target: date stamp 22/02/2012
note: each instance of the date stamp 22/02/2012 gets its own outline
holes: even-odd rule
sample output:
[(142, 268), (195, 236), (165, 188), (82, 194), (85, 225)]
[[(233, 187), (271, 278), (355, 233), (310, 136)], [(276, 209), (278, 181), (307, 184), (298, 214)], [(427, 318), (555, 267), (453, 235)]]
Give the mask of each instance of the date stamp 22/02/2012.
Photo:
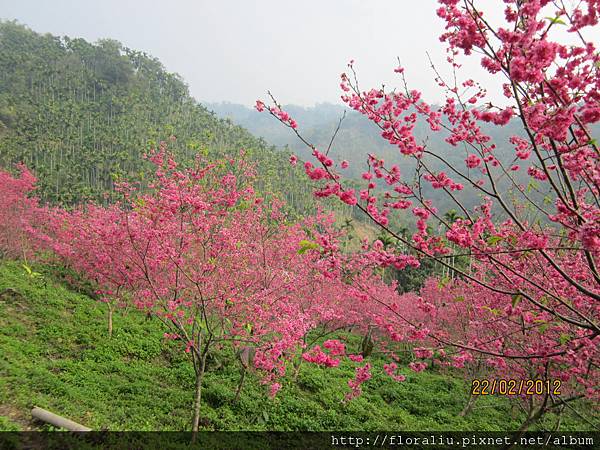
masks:
[(560, 395), (561, 381), (559, 380), (528, 379), (524, 380), (510, 379), (473, 379), (471, 386), (471, 395)]

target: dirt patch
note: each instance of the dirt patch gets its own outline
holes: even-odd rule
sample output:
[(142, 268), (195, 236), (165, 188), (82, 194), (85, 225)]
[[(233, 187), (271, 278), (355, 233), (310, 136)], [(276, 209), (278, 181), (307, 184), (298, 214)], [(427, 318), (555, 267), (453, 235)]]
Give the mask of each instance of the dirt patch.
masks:
[(16, 424), (24, 431), (33, 431), (37, 429), (30, 414), (25, 413), (22, 409), (17, 408), (15, 405), (7, 404), (0, 404), (0, 415), (8, 418), (12, 422)]
[(20, 293), (16, 290), (12, 288), (6, 288), (1, 290), (0, 291), (0, 305), (4, 304), (5, 305), (10, 306), (18, 310), (24, 311), (23, 310), (27, 309), (26, 302), (27, 304), (27, 299)]

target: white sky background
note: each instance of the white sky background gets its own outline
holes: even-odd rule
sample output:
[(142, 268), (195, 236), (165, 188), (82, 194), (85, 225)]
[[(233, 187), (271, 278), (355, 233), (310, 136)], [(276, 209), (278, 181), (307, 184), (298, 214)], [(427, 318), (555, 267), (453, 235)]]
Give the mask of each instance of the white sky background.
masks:
[[(0, 18), (19, 21), (37, 32), (80, 37), (93, 41), (102, 38), (114, 38), (130, 48), (144, 51), (160, 59), (169, 71), (179, 73), (190, 87), (192, 95), (200, 101), (214, 102), (225, 101), (250, 105), (258, 98), (266, 98), (266, 90), (271, 90), (282, 104), (292, 103), (307, 106), (323, 102), (340, 103), (339, 76), (350, 59), (354, 59), (362, 89), (382, 86), (400, 86), (400, 81), (393, 72), (397, 57), (401, 58), (410, 87), (423, 91), (425, 100), (437, 103), (443, 98), (427, 59), (427, 51), (440, 69), (446, 69), (444, 45), (437, 39), (443, 31), (443, 21), (436, 16), (437, 1), (433, 0), (175, 0), (168, 1), (142, 0), (0, 0)], [(488, 78), (473, 57), (465, 62), (462, 71), (463, 77)], [(489, 89), (491, 101), (501, 99), (498, 89)], [(502, 1), (480, 1), (482, 6), (493, 4), (502, 8)]]

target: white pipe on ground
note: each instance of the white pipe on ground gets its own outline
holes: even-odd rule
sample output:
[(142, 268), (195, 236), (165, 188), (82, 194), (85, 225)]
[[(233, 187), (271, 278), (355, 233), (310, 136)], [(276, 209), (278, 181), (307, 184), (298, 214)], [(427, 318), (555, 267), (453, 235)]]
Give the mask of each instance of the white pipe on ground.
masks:
[(69, 431), (92, 431), (91, 429), (65, 418), (46, 410), (38, 407), (34, 407), (31, 412), (32, 416), (37, 419), (48, 423), (55, 426), (63, 428)]

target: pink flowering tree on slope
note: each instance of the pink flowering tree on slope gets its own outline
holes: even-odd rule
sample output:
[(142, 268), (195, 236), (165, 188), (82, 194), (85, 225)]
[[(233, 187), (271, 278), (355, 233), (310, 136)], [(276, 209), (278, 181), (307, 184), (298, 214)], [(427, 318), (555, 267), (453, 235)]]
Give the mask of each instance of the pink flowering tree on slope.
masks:
[(298, 255), (298, 244), (306, 238), (300, 225), (286, 226), (276, 205), (266, 208), (243, 177), (253, 176), (246, 170), (236, 176), (233, 167), (223, 172), (213, 165), (201, 165), (191, 170), (181, 170), (163, 150), (150, 157), (157, 167), (155, 184), (149, 193), (136, 194), (134, 188), (124, 185), (125, 203), (107, 208), (89, 207), (84, 211), (57, 214), (57, 228), (66, 234), (58, 237), (54, 250), (76, 268), (97, 281), (106, 298), (125, 293), (136, 307), (160, 319), (167, 329), (166, 338), (181, 340), (193, 364), (196, 376), (196, 391), (192, 431), (198, 431), (202, 383), (208, 354), (227, 345), (244, 352), (246, 365), (251, 363), (264, 373), (263, 381), (270, 384), (273, 396), (280, 385), (275, 381), (285, 373), (285, 361), (293, 356), (308, 325), (297, 319), (304, 287), (318, 271), (319, 253)]
[[(249, 195), (231, 211), (219, 210), (221, 216), (236, 220), (221, 222), (211, 233), (245, 219), (250, 224), (227, 253), (236, 259), (235, 264), (216, 256), (209, 256), (208, 263), (247, 272), (248, 280), (259, 284), (260, 291), (239, 290), (227, 283), (213, 286), (208, 275), (202, 288), (204, 294), (219, 288), (223, 309), (209, 302), (202, 308), (194, 308), (193, 290), (188, 283), (167, 276), (185, 268), (184, 262), (176, 263), (163, 253), (169, 248), (167, 236), (180, 246), (201, 234), (197, 230), (188, 228), (193, 213), (181, 201), (185, 199), (195, 206), (202, 204), (202, 224), (211, 224), (206, 216), (210, 204), (198, 202), (198, 195), (206, 195), (220, 206), (219, 195), (206, 187), (220, 186), (234, 180), (227, 175), (208, 179), (215, 167), (204, 167), (201, 171), (183, 172), (176, 170), (176, 164), (159, 154), (152, 158), (159, 169), (157, 190), (142, 196), (134, 196), (131, 188), (123, 186), (127, 202), (109, 207), (90, 205), (70, 212), (42, 207), (25, 195), (33, 189), (34, 178), (24, 185), (18, 179), (4, 173), (7, 207), (2, 226), (20, 219), (24, 237), (11, 246), (18, 255), (25, 249), (52, 250), (68, 263), (97, 284), (106, 301), (116, 301), (118, 306), (133, 305), (160, 318), (169, 330), (165, 337), (181, 340), (196, 368), (199, 356), (228, 344), (239, 351), (241, 363), (259, 369), (273, 396), (280, 387), (277, 379), (286, 374), (289, 364), (300, 352), (301, 359), (325, 367), (336, 367), (345, 356), (358, 364), (370, 355), (376, 344), (393, 360), (383, 366), (384, 371), (398, 382), (404, 379), (398, 372), (396, 343), (413, 342), (417, 361), (409, 364), (414, 371), (424, 370), (427, 360), (468, 370), (483, 360), (462, 349), (459, 353), (444, 350), (449, 340), (465, 342), (493, 352), (506, 348), (523, 350), (524, 345), (554, 346), (552, 339), (562, 342), (570, 339), (569, 330), (552, 323), (543, 323), (544, 330), (534, 325), (542, 319), (514, 302), (510, 307), (512, 320), (503, 323), (498, 316), (504, 301), (501, 295), (489, 296), (481, 287), (461, 284), (440, 287), (434, 280), (428, 281), (418, 297), (414, 294), (397, 295), (395, 284), (385, 285), (376, 270), (388, 255), (379, 240), (359, 254), (339, 254), (338, 234), (332, 230), (332, 217), (308, 218), (298, 227), (273, 228), (273, 219), (282, 220), (277, 206), (264, 210), (259, 198), (253, 197), (250, 190), (237, 190)], [(489, 358), (484, 361), (499, 376), (533, 376), (541, 371), (536, 359), (520, 358), (506, 362), (500, 358)], [(328, 339), (321, 346), (315, 345), (314, 330), (319, 338), (348, 327), (365, 335), (359, 352), (350, 352), (339, 339)], [(361, 393), (361, 384), (371, 378), (371, 363), (356, 368), (355, 378), (349, 381), (348, 401)], [(565, 358), (562, 366), (571, 368), (554, 376), (570, 382), (572, 372), (580, 375), (583, 384), (593, 386), (589, 371), (582, 370)], [(531, 396), (526, 399), (529, 409), (524, 428), (556, 405), (534, 404)], [(213, 338), (200, 353), (204, 329)], [(487, 297), (487, 301), (474, 305), (464, 299), (478, 296)], [(199, 361), (200, 388), (206, 359)], [(185, 253), (195, 262), (203, 260), (197, 253)], [(546, 374), (556, 372), (557, 366), (545, 364)], [(253, 214), (233, 217), (231, 212), (249, 212)], [(201, 186), (192, 198), (189, 188)], [(216, 272), (219, 281), (226, 278), (225, 272)], [(576, 391), (565, 383), (561, 391)], [(246, 265), (248, 255), (252, 255), (250, 270)], [(282, 269), (284, 285), (276, 274)], [(183, 221), (179, 213), (192, 214)], [(197, 401), (194, 420), (199, 420)], [(240, 228), (235, 227), (227, 232), (238, 233)], [(264, 289), (278, 283), (279, 289)], [(195, 317), (203, 309), (207, 316)], [(173, 202), (177, 197), (180, 202), (175, 209)], [(181, 252), (177, 258), (188, 261)], [(271, 215), (265, 223), (265, 211)], [(481, 371), (467, 373), (482, 376)], [(162, 286), (162, 294), (154, 286)], [(157, 265), (144, 269), (151, 262)], [(179, 291), (181, 298), (173, 300)]]
[[(369, 153), (363, 188), (359, 193), (348, 187), (342, 176), (349, 163), (336, 161), (304, 139), (296, 123), (273, 98), (270, 107), (257, 100), (257, 110), (267, 110), (311, 148), (317, 163), (305, 162), (305, 171), (310, 178), (321, 183), (318, 196), (333, 196), (360, 209), (386, 233), (411, 252), (376, 251), (372, 261), (401, 270), (409, 265), (418, 266), (423, 259), (432, 259), (458, 274), (465, 284), (465, 302), (476, 315), (472, 321), (487, 322), (485, 310), (496, 318), (498, 326), (487, 328), (488, 341), (475, 338), (481, 326), (471, 323), (468, 335), (447, 336), (427, 330), (439, 345), (454, 346), (464, 355), (482, 354), (499, 366), (520, 360), (534, 368), (538, 377), (558, 376), (579, 386), (587, 396), (598, 397), (600, 275), (597, 262), (600, 254), (600, 152), (589, 126), (600, 121), (600, 54), (585, 34), (598, 25), (600, 6), (596, 0), (585, 0), (570, 8), (561, 1), (504, 1), (503, 24), (493, 24), (473, 0), (441, 0), (437, 14), (447, 25), (440, 41), (447, 43), (448, 61), (455, 75), (450, 83), (437, 73), (436, 81), (447, 96), (441, 107), (424, 102), (419, 92), (408, 88), (402, 67), (396, 68), (403, 90), (360, 89), (352, 61), (349, 74), (341, 74), (342, 100), (380, 128), (382, 138), (398, 148), (400, 154), (413, 160), (415, 169), (405, 175), (398, 164), (390, 164)], [(459, 81), (460, 57), (478, 58), (490, 75), (502, 79), (505, 100), (496, 106), (487, 99), (485, 89), (473, 79)], [(464, 160), (458, 165), (415, 137), (415, 124), (420, 120), (428, 124), (431, 134), (439, 134)], [(417, 229), (408, 239), (391, 225), (390, 217), (411, 211)], [(494, 142), (487, 129), (520, 123), (521, 132), (510, 137), (507, 142)], [(450, 222), (435, 205), (440, 195), (452, 201), (460, 217)], [(482, 204), (470, 208), (465, 201), (465, 193), (478, 194)], [(512, 339), (518, 327), (528, 339), (520, 343)], [(469, 258), (469, 269), (451, 263), (459, 258)], [(437, 308), (431, 298), (431, 313)], [(403, 312), (391, 311), (399, 319)]]
[[(340, 232), (336, 231), (333, 217), (320, 214), (289, 225), (276, 200), (267, 205), (251, 188), (254, 172), (241, 161), (230, 160), (211, 165), (200, 160), (193, 169), (180, 169), (163, 146), (148, 157), (156, 168), (154, 181), (143, 193), (127, 183), (120, 184), (121, 202), (107, 206), (85, 204), (69, 211), (40, 205), (34, 197), (35, 178), (24, 167), (19, 178), (1, 170), (4, 213), (0, 220), (1, 248), (13, 257), (46, 255), (60, 260), (96, 286), (96, 293), (109, 307), (109, 336), (112, 331), (112, 312), (115, 307), (135, 307), (159, 319), (166, 328), (165, 339), (178, 341), (189, 356), (196, 374), (196, 395), (194, 405), (193, 430), (198, 431), (202, 384), (208, 355), (227, 347), (233, 349), (244, 369), (236, 396), (240, 393), (246, 370), (257, 370), (273, 396), (281, 387), (280, 380), (294, 363), (296, 377), (302, 360), (325, 367), (337, 367), (344, 357), (360, 365), (349, 385), (348, 401), (361, 393), (361, 384), (371, 378), (371, 364), (362, 361), (372, 353), (373, 343), (387, 336), (373, 331), (387, 314), (387, 307), (369, 304), (367, 292), (386, 297), (397, 297), (394, 287), (387, 286), (375, 271), (377, 265), (366, 266), (363, 255), (343, 254), (340, 250)], [(331, 336), (345, 328), (366, 336), (360, 350), (350, 351), (345, 343)], [(396, 364), (384, 366), (384, 370), (400, 382)]]
[[(265, 207), (242, 181), (245, 169), (220, 172), (217, 167), (180, 170), (163, 152), (152, 157), (160, 168), (154, 193), (141, 195), (124, 187), (125, 202), (113, 208), (88, 207), (76, 212), (50, 211), (47, 220), (24, 228), (42, 248), (51, 248), (98, 283), (106, 300), (134, 305), (159, 317), (168, 329), (168, 336), (183, 341), (196, 370), (198, 384), (194, 423), (197, 430), (202, 376), (208, 353), (219, 346), (232, 345), (249, 356), (248, 346), (254, 348), (254, 363), (275, 392), (279, 387), (276, 379), (285, 372), (285, 362), (298, 357), (323, 366), (335, 366), (343, 355), (358, 361), (365, 356), (349, 353), (338, 339), (306, 349), (308, 330), (351, 323), (340, 311), (354, 302), (369, 313), (360, 324), (366, 336), (363, 354), (369, 354), (370, 340), (381, 336), (393, 342), (418, 340), (414, 370), (422, 370), (433, 357), (460, 366), (480, 358), (499, 370), (546, 377), (557, 376), (577, 395), (597, 397), (599, 284), (597, 262), (600, 243), (599, 231), (598, 146), (588, 127), (600, 120), (598, 55), (592, 43), (585, 41), (586, 31), (598, 24), (598, 3), (590, 0), (570, 9), (555, 1), (507, 1), (503, 25), (493, 25), (472, 1), (445, 1), (437, 12), (448, 26), (442, 38), (449, 45), (449, 63), (459, 73), (459, 55), (477, 56), (491, 75), (504, 79), (505, 104), (490, 106), (483, 90), (474, 80), (449, 83), (437, 77), (448, 98), (441, 107), (426, 104), (416, 91), (361, 90), (351, 63), (350, 76), (342, 75), (343, 100), (382, 129), (382, 137), (417, 165), (409, 175), (373, 155), (368, 155), (364, 189), (357, 193), (347, 186), (342, 176), (348, 163), (333, 161), (326, 152), (312, 147), (317, 163), (305, 163), (306, 175), (322, 184), (316, 195), (333, 196), (360, 209), (410, 253), (387, 249), (377, 242), (353, 261), (336, 256), (335, 244), (325, 236), (308, 236), (303, 229), (274, 224), (279, 211)], [(458, 287), (450, 289), (453, 311), (438, 302), (439, 293), (426, 289), (417, 298), (418, 308), (407, 308), (360, 268), (418, 266), (423, 259), (432, 259), (459, 275)], [(460, 153), (464, 163), (455, 164), (415, 137), (414, 126), (420, 118)], [(523, 131), (505, 143), (493, 142), (486, 128), (519, 122)], [(414, 215), (416, 231), (408, 238), (391, 225), (390, 217), (409, 211)], [(432, 190), (454, 202), (460, 218), (449, 222), (438, 208)], [(276, 104), (268, 107), (258, 101), (257, 109), (266, 109), (299, 135), (297, 123)], [(357, 368), (350, 397), (360, 392), (360, 385), (370, 377), (370, 364)], [(349, 293), (350, 302), (339, 296), (318, 297), (336, 283)], [(470, 208), (463, 200), (466, 191), (482, 194), (482, 205)], [(470, 269), (451, 264), (459, 257), (471, 260)], [(548, 406), (542, 403), (530, 411), (532, 420)], [(516, 176), (526, 171), (533, 192)], [(385, 371), (399, 379), (394, 362)], [(564, 34), (572, 37), (573, 44), (560, 44)], [(18, 213), (8, 217), (15, 221), (28, 216)], [(87, 239), (77, 239), (80, 228)], [(20, 241), (9, 238), (6, 247)], [(25, 204), (20, 198), (13, 211)], [(536, 190), (549, 200), (541, 202)]]
[(23, 258), (26, 262), (31, 255), (32, 249), (29, 232), (31, 223), (39, 222), (38, 217), (41, 212), (39, 203), (35, 197), (30, 197), (29, 194), (34, 191), (36, 179), (32, 173), (24, 166), (17, 166), (19, 176), (14, 176), (4, 171), (0, 171), (0, 209), (2, 213), (2, 220), (0, 220), (0, 256)]
[[(526, 302), (516, 299), (507, 304), (507, 300), (502, 294), (491, 293), (481, 286), (460, 280), (445, 283), (430, 279), (419, 293), (424, 307), (419, 315), (407, 305), (403, 305), (402, 314), (412, 313), (408, 319), (422, 324), (429, 332), (419, 345), (420, 356), (423, 366), (435, 352), (439, 365), (459, 368), (468, 378), (469, 384), (473, 379), (518, 380), (509, 385), (505, 382), (486, 387), (488, 395), (492, 390), (517, 400), (516, 405), (524, 410), (525, 418), (521, 427), (522, 432), (549, 412), (554, 412), (557, 418), (556, 427), (560, 425), (561, 414), (564, 410), (581, 415), (571, 404), (585, 397), (597, 398), (598, 372), (591, 367), (598, 358), (598, 347), (572, 326), (552, 319), (549, 314), (540, 311)], [(471, 352), (460, 347), (448, 347), (446, 342), (458, 342), (477, 349)], [(472, 408), (477, 396), (471, 396), (462, 414), (467, 414)], [(531, 354), (546, 354), (547, 358), (530, 358)], [(537, 384), (525, 382), (521, 385), (520, 380), (540, 380)], [(482, 385), (476, 382), (473, 386), (481, 393)], [(556, 352), (556, 348), (567, 348), (566, 352)], [(501, 354), (515, 355), (515, 357), (500, 357)], [(430, 309), (433, 314), (423, 312)], [(481, 297), (478, 302), (472, 300)]]
[[(148, 158), (156, 165), (155, 180), (144, 193), (127, 184), (120, 185), (123, 201), (107, 207), (87, 204), (71, 211), (34, 206), (44, 217), (27, 225), (30, 241), (37, 244), (36, 250), (50, 250), (65, 263), (96, 284), (100, 297), (112, 308), (133, 306), (159, 319), (166, 328), (165, 338), (180, 341), (194, 366), (196, 385), (192, 428), (195, 433), (199, 426), (202, 385), (208, 356), (228, 346), (236, 353), (244, 369), (236, 397), (240, 391), (246, 370), (257, 370), (263, 383), (270, 385), (270, 394), (274, 396), (281, 387), (280, 378), (286, 374), (292, 362), (304, 360), (334, 368), (346, 356), (359, 363), (362, 358), (346, 352), (344, 344), (334, 339), (326, 340), (322, 349), (313, 342), (315, 333), (321, 338), (343, 328), (353, 327), (357, 330), (367, 330), (381, 310), (362, 302), (344, 275), (338, 241), (332, 218), (320, 214), (289, 225), (276, 200), (267, 204), (251, 188), (254, 172), (241, 161), (230, 160), (212, 165), (201, 161), (193, 169), (180, 169), (163, 146)], [(370, 378), (369, 365), (357, 369), (357, 378), (351, 381), (349, 398), (360, 393), (360, 384)], [(371, 285), (386, 286), (380, 279), (372, 278)]]

